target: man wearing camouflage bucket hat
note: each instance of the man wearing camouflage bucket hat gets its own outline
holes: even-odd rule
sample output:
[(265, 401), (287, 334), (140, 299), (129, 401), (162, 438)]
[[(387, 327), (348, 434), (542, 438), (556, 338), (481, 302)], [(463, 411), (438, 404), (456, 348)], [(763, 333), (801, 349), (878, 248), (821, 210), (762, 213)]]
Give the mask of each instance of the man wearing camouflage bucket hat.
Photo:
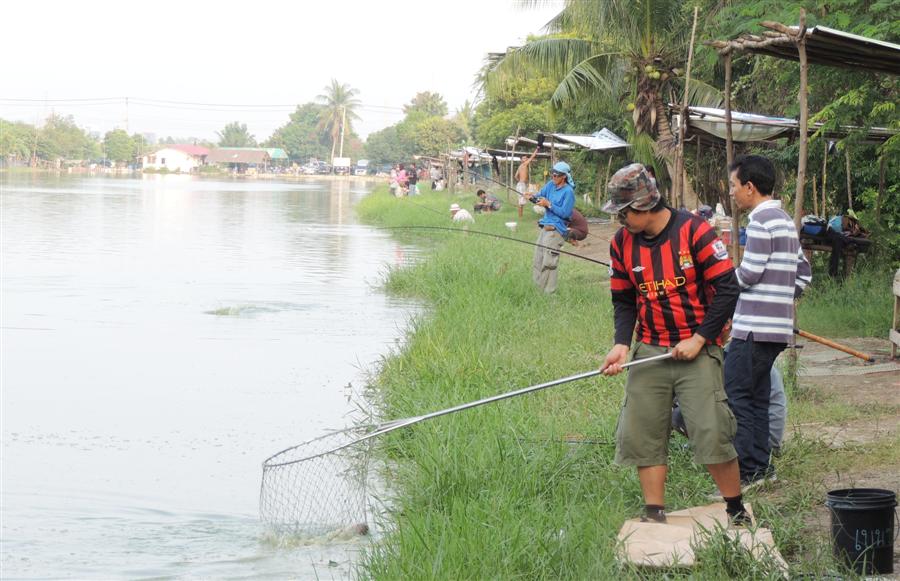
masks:
[[(734, 311), (740, 289), (726, 248), (706, 221), (687, 212), (675, 210), (664, 202), (644, 165), (633, 163), (615, 172), (608, 185), (609, 200), (602, 209), (617, 216), (622, 227), (611, 240), (610, 285), (614, 309), (615, 344), (606, 356), (602, 369), (605, 375), (617, 375), (628, 358), (641, 359), (671, 351), (673, 357), (632, 368), (626, 381), (625, 396), (616, 432), (616, 463), (636, 466), (645, 502), (644, 521), (665, 522), (664, 501), (668, 443), (673, 398), (678, 398), (686, 423), (696, 462), (705, 464), (724, 496), (730, 521), (737, 526), (751, 523), (742, 501), (737, 455), (732, 443), (737, 423), (728, 405), (723, 385), (722, 329)], [(637, 343), (630, 347), (637, 322)]]

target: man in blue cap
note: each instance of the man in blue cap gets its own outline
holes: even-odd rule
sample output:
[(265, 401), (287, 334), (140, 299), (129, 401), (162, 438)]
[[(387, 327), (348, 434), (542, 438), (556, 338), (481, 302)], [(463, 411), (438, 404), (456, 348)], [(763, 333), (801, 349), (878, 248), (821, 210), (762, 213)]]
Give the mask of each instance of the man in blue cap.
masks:
[(571, 218), (575, 203), (574, 186), (570, 166), (564, 162), (558, 162), (552, 167), (551, 180), (530, 200), (535, 204), (545, 209), (544, 215), (538, 223), (540, 230), (533, 262), (533, 280), (540, 289), (549, 294), (555, 292), (557, 285), (557, 272), (559, 260), (559, 251), (563, 246), (568, 232), (567, 223)]

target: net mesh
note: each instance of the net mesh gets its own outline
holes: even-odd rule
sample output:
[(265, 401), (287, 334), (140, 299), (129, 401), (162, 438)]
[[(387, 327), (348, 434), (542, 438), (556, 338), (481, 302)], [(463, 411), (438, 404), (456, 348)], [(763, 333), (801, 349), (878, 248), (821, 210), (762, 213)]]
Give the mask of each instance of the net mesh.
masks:
[(366, 486), (368, 474), (368, 461), (372, 439), (363, 439), (372, 429), (364, 427), (354, 427), (325, 435), (279, 452), (264, 461), (260, 500), (260, 514), (262, 521), (278, 533), (302, 536), (317, 536), (364, 526), (367, 520)]

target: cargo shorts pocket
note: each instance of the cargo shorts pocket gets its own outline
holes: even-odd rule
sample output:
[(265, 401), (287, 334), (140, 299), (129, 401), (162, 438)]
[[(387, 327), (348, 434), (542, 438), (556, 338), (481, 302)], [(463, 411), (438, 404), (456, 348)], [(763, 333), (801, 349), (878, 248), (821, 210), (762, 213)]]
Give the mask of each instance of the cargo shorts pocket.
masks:
[(737, 426), (737, 421), (731, 408), (727, 401), (727, 397), (723, 391), (716, 395), (716, 412), (719, 417), (719, 424), (727, 437), (727, 442), (732, 442), (736, 434)]

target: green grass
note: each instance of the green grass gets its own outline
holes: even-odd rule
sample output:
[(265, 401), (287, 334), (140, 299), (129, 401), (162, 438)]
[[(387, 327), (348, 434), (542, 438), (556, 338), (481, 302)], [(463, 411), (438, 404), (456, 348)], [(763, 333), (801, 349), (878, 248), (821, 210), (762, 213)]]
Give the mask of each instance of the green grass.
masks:
[(828, 337), (886, 336), (891, 326), (893, 309), (892, 281), (894, 273), (881, 265), (862, 262), (844, 282), (831, 279), (823, 271), (816, 269), (812, 283), (803, 296), (799, 304), (798, 320), (801, 328), (812, 333)]
[[(739, 571), (742, 578), (775, 578), (770, 562), (746, 569), (747, 557), (720, 539), (703, 552), (699, 566), (689, 572), (624, 569), (615, 561), (616, 535), (624, 520), (638, 515), (643, 502), (635, 469), (614, 466), (612, 443), (625, 377), (613, 378), (593, 378), (435, 419), (394, 433), (380, 441), (379, 453), (388, 460), (384, 475), (394, 496), (381, 517), (388, 532), (366, 552), (359, 566), (360, 577), (374, 579), (598, 579), (624, 577), (720, 579)], [(593, 369), (612, 343), (612, 314), (605, 267), (568, 257), (561, 260), (559, 292), (549, 297), (539, 292), (531, 282), (532, 247), (470, 234), (393, 230), (398, 237), (428, 249), (424, 259), (407, 268), (388, 271), (385, 284), (390, 293), (423, 299), (431, 308), (411, 324), (403, 348), (385, 359), (371, 387), (385, 419), (416, 415)], [(810, 535), (804, 518), (821, 499), (809, 485), (831, 467), (833, 454), (824, 444), (796, 438), (788, 443), (777, 467), (791, 483), (773, 497), (752, 498), (762, 523), (773, 528), (779, 548), (792, 564), (792, 573), (820, 573), (835, 570), (822, 536)], [(422, 197), (396, 200), (380, 188), (357, 207), (364, 221), (381, 226), (451, 225), (447, 209), (453, 201), (470, 208), (475, 196), (426, 192)], [(706, 504), (715, 487), (703, 468), (695, 465), (680, 436), (670, 441), (670, 469), (666, 499), (669, 510)], [(477, 216), (473, 229), (508, 234), (503, 222), (516, 220), (512, 203), (497, 215)], [(516, 236), (529, 241), (537, 238), (533, 215), (527, 215)], [(571, 434), (584, 437), (593, 443), (564, 443)]]

